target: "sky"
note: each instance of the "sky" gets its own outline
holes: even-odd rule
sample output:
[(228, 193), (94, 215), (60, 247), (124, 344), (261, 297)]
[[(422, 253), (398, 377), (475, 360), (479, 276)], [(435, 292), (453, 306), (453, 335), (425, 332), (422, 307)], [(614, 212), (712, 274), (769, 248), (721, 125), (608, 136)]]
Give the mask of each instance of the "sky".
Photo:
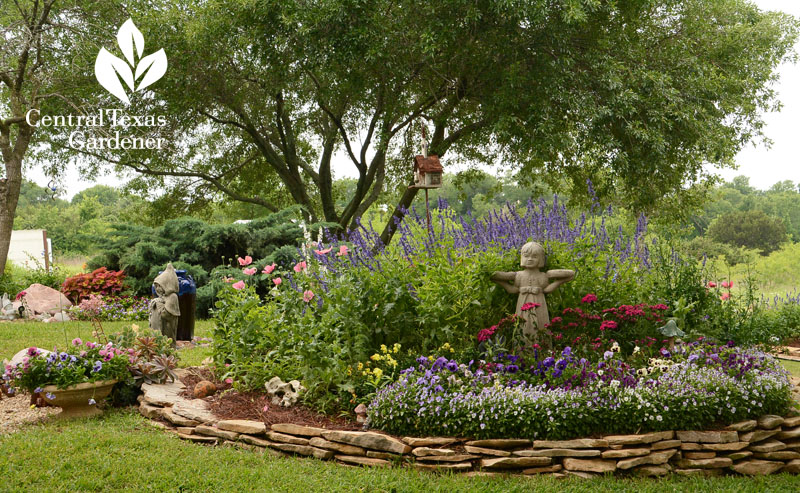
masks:
[[(784, 64), (779, 69), (780, 79), (775, 87), (783, 107), (780, 112), (768, 113), (763, 116), (765, 123), (764, 134), (773, 142), (769, 148), (760, 142), (748, 145), (736, 157), (737, 169), (715, 170), (721, 177), (727, 180), (739, 175), (744, 175), (750, 177), (750, 184), (756, 188), (765, 189), (782, 180), (800, 181), (800, 65)], [(59, 179), (60, 196), (69, 199), (77, 193), (98, 183), (114, 186), (120, 185), (124, 182), (112, 174), (100, 177), (94, 181), (83, 180), (74, 165)], [(762, 10), (780, 10), (800, 18), (800, 0), (752, 0)], [(336, 155), (333, 160), (334, 175), (338, 178), (355, 175), (353, 167), (343, 155)], [(45, 187), (50, 180), (40, 167), (35, 167), (25, 171), (25, 177)], [(795, 49), (800, 53), (800, 41)]]

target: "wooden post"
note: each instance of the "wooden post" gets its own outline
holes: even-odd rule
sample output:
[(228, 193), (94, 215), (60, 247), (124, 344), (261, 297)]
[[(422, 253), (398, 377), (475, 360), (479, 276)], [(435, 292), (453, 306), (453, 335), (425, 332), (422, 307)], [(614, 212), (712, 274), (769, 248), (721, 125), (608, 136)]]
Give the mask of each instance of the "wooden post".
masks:
[(44, 257), (44, 261), (45, 269), (49, 274), (50, 265), (49, 260), (49, 256), (48, 239), (46, 230), (42, 230), (43, 237)]

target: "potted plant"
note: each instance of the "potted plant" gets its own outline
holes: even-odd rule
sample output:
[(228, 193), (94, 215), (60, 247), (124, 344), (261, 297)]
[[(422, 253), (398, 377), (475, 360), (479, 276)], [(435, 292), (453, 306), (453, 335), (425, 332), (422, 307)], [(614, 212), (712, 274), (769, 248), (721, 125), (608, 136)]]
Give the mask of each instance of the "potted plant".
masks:
[(48, 354), (37, 348), (31, 347), (23, 361), (15, 366), (7, 366), (4, 379), (12, 385), (40, 395), (50, 404), (61, 407), (62, 411), (58, 416), (64, 418), (90, 416), (101, 413), (96, 404), (109, 395), (115, 383), (130, 377), (129, 366), (136, 358), (134, 351), (121, 349), (110, 342), (104, 345), (88, 341), (84, 344), (80, 339), (75, 339), (67, 350), (60, 351), (56, 349)]

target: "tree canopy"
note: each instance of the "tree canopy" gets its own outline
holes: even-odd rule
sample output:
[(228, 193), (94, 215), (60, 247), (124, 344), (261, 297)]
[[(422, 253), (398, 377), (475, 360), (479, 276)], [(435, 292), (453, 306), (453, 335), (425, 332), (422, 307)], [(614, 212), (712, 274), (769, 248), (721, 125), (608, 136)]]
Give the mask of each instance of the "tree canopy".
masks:
[[(418, 153), (423, 127), (432, 152), (447, 158), (442, 161), (503, 165), (517, 171), (520, 180), (545, 181), (555, 189), (572, 182), (572, 196), (584, 189), (588, 177), (600, 197), (616, 197), (631, 209), (648, 211), (694, 197), (686, 188), (705, 179), (704, 164), (728, 166), (741, 146), (762, 134), (761, 111), (775, 108), (775, 67), (790, 56), (797, 32), (796, 20), (785, 14), (761, 11), (747, 0), (484, 0), (400, 1), (302, 0), (151, 0), (128, 3), (116, 22), (131, 14), (147, 40), (148, 51), (164, 47), (170, 63), (166, 76), (126, 109), (131, 115), (157, 111), (169, 117), (165, 127), (135, 129), (165, 138), (171, 147), (161, 150), (93, 151), (94, 158), (142, 173), (136, 183), (142, 191), (172, 184), (192, 200), (221, 194), (274, 211), (294, 202), (303, 206), (309, 217), (349, 227), (378, 199), (408, 207), (416, 191), (408, 189), (413, 154)], [(358, 176), (351, 194), (342, 201), (333, 185), (332, 159), (342, 155)], [(103, 99), (100, 90), (86, 96), (95, 104)], [(66, 146), (62, 136), (54, 135), (57, 150)], [(113, 52), (113, 32), (104, 46)]]

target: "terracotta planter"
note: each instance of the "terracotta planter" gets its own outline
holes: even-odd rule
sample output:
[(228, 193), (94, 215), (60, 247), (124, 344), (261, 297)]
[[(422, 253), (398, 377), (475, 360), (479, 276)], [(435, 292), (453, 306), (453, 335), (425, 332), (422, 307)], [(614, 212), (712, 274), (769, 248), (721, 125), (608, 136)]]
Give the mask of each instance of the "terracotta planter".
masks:
[[(54, 385), (47, 386), (42, 389), (41, 395), (50, 405), (61, 407), (63, 411), (57, 415), (60, 418), (65, 418), (88, 417), (103, 414), (97, 405), (90, 405), (88, 400), (93, 399), (98, 402), (108, 397), (113, 387), (118, 382), (115, 380), (108, 380), (102, 381), (77, 384), (63, 389), (59, 389)], [(48, 393), (54, 395), (53, 400), (46, 397)]]

